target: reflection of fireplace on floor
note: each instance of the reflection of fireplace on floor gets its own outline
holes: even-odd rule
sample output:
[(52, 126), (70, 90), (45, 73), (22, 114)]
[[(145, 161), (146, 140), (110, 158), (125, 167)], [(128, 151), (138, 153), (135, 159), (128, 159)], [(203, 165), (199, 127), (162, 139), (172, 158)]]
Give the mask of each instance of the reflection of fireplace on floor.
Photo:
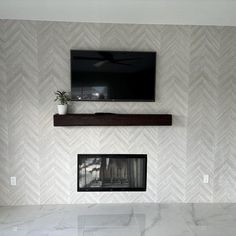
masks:
[(116, 190), (120, 189), (125, 191), (135, 189), (145, 189), (146, 185), (146, 156), (141, 154), (137, 155), (133, 154), (129, 155), (122, 154), (118, 155), (91, 155), (79, 155), (78, 163), (79, 165), (79, 188), (88, 191), (92, 188), (95, 192), (97, 188), (99, 191), (104, 190), (110, 190), (114, 189)]

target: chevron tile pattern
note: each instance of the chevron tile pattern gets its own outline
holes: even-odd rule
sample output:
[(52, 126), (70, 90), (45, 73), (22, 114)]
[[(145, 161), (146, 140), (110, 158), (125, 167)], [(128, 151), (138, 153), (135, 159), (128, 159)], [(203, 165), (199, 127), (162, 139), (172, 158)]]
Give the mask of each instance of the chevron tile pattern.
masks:
[(217, 110), (217, 86), (219, 75), (218, 59), (220, 58), (219, 51), (220, 47), (219, 42), (219, 29), (210, 27), (192, 27), (190, 53), (191, 57), (190, 66), (189, 98), (188, 121), (188, 143), (187, 154), (188, 158), (187, 163), (187, 187), (188, 191), (186, 196), (188, 200), (196, 202), (200, 201), (212, 201), (213, 191), (211, 180), (209, 186), (202, 183), (202, 178), (203, 174), (207, 173), (212, 177), (214, 173), (214, 166), (215, 144), (217, 126), (216, 122)]
[(9, 193), (8, 168), (8, 131), (7, 110), (7, 93), (6, 89), (7, 85), (6, 74), (6, 60), (4, 51), (5, 39), (5, 21), (0, 21), (0, 112), (0, 166), (0, 196), (1, 194), (0, 201), (0, 205), (7, 205), (9, 204), (8, 197)]
[(215, 152), (215, 171), (214, 192), (213, 196), (215, 201), (222, 202), (226, 202), (235, 201), (235, 180), (236, 172), (235, 168), (236, 164), (236, 151), (235, 147), (236, 135), (236, 104), (235, 106), (236, 96), (235, 88), (236, 80), (235, 68), (236, 62), (236, 44), (235, 40), (236, 36), (236, 32), (235, 28), (229, 27), (225, 27), (220, 33), (219, 39), (220, 47), (219, 72), (220, 78), (218, 82), (217, 115), (216, 148)]
[(159, 83), (158, 87), (161, 91), (159, 96), (162, 103), (162, 107), (166, 109), (166, 113), (171, 110), (174, 115), (174, 126), (163, 130), (164, 135), (159, 134), (160, 143), (156, 146), (160, 146), (158, 157), (158, 163), (157, 167), (160, 173), (159, 177), (160, 181), (158, 183), (158, 201), (166, 201), (170, 202), (175, 201), (180, 202), (184, 201), (185, 195), (186, 158), (186, 129), (182, 128), (186, 126), (186, 121), (188, 93), (189, 57), (189, 44), (190, 34), (189, 27), (172, 26), (168, 27), (163, 27), (161, 39), (161, 45), (159, 59), (160, 57), (159, 71), (160, 69)]
[[(236, 202), (236, 54), (236, 27), (179, 26), (112, 24), (48, 22), (0, 20), (0, 205), (8, 205), (88, 203), (155, 202)], [(156, 103), (99, 103), (93, 102), (74, 103), (69, 109), (74, 112), (94, 112), (99, 111), (127, 113), (172, 113), (174, 118), (172, 127), (85, 127), (53, 128), (52, 117), (56, 110), (53, 92), (58, 89), (70, 90), (70, 49), (136, 50), (157, 52)], [(131, 192), (109, 193), (77, 193), (77, 157), (78, 153), (146, 153), (148, 157), (147, 191), (140, 193)], [(17, 176), (17, 186), (13, 187), (9, 185), (10, 176)], [(203, 174), (210, 174), (210, 184), (203, 184)]]

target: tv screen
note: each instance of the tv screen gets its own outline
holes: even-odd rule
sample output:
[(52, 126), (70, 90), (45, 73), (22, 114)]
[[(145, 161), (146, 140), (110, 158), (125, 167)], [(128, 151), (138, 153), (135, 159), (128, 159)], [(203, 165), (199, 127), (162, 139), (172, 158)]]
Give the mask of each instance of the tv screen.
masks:
[(71, 50), (71, 90), (72, 100), (89, 101), (155, 101), (155, 85), (156, 63), (156, 52), (138, 52), (116, 51), (99, 51), (77, 50)]

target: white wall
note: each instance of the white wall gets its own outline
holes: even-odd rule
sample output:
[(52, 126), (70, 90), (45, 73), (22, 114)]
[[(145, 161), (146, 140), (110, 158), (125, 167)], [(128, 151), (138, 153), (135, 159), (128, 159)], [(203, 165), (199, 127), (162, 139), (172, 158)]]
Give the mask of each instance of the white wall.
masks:
[(22, 19), (68, 21), (88, 22), (123, 23), (163, 24), (200, 25), (221, 25), (236, 26), (236, 1), (232, 0), (39, 0), (0, 0), (0, 19)]
[[(177, 26), (149, 25), (103, 24), (0, 20), (0, 205), (67, 203), (103, 202), (236, 202), (236, 197), (236, 77), (236, 27)], [(156, 102), (147, 103), (75, 102), (72, 111), (84, 113), (100, 111), (122, 113), (173, 113), (173, 126), (169, 127), (53, 127), (53, 115), (56, 111), (53, 92), (58, 89), (70, 89), (70, 53), (71, 48), (78, 49), (151, 50), (157, 51)], [(146, 153), (148, 157), (148, 183), (146, 192), (100, 193), (76, 193), (77, 177), (77, 153)], [(17, 176), (17, 186), (13, 187), (9, 185), (10, 176)], [(203, 174), (210, 174), (210, 184), (203, 184)]]

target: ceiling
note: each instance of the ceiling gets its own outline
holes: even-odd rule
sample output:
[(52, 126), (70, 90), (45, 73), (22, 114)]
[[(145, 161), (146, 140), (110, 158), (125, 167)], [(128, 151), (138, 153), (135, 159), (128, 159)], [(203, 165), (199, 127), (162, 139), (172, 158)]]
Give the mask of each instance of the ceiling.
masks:
[(23, 19), (38, 20), (67, 21), (88, 22), (127, 23), (150, 24), (169, 24), (192, 25), (221, 25), (236, 26), (236, 0), (0, 0), (0, 19)]

